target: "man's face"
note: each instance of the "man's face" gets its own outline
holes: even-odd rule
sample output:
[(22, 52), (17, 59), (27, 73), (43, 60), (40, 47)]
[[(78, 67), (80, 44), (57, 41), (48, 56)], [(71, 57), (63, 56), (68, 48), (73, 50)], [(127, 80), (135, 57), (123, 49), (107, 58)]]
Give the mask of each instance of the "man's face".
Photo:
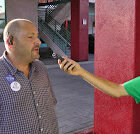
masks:
[(31, 62), (32, 61), (39, 58), (40, 57), (39, 52), (39, 47), (41, 43), (39, 39), (38, 38), (38, 32), (35, 26), (31, 23), (27, 23), (29, 22), (25, 23), (26, 24), (22, 25), (20, 30), (19, 31), (16, 36), (15, 43), (15, 49), (14, 53), (15, 52), (17, 56), (24, 58), (24, 60)]

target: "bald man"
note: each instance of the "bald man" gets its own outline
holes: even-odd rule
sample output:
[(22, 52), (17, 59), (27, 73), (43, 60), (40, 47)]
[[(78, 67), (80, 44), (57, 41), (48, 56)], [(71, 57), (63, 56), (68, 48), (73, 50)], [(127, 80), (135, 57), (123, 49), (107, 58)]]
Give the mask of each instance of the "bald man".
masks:
[(40, 134), (38, 133), (47, 134), (58, 134), (58, 124), (54, 108), (56, 103), (56, 99), (52, 90), (46, 69), (43, 63), (37, 59), (41, 56), (39, 56), (39, 47), (41, 42), (38, 37), (38, 32), (36, 28), (32, 22), (28, 20), (24, 19), (16, 19), (9, 22), (6, 26), (3, 34), (6, 51), (4, 53), (2, 57), (0, 57), (0, 134)]
[(114, 97), (131, 96), (135, 99), (136, 103), (140, 103), (140, 77), (138, 77), (134, 79), (122, 84), (118, 84), (102, 78), (96, 76), (90, 73), (84, 69), (76, 62), (72, 60), (65, 57), (63, 57), (64, 59), (63, 63), (59, 58), (58, 63), (60, 67), (60, 68), (66, 72), (71, 75), (74, 75), (82, 77), (82, 78), (93, 86), (97, 88), (101, 91)]

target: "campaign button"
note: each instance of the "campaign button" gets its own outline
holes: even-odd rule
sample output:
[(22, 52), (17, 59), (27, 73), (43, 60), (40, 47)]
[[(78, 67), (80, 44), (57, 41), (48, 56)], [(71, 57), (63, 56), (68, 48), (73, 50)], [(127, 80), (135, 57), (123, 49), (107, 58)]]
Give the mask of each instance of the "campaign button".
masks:
[(10, 86), (13, 91), (19, 91), (21, 88), (21, 86), (19, 82), (14, 81), (14, 82), (11, 83)]

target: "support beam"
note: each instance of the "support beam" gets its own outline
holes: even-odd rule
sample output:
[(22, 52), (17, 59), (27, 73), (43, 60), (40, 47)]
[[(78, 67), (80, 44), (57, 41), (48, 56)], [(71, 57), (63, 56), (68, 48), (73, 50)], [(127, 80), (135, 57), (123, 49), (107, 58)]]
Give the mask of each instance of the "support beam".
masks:
[(84, 61), (88, 60), (88, 22), (89, 6), (89, 1), (85, 0), (71, 0), (71, 58), (77, 61)]
[[(95, 10), (96, 14), (95, 18), (96, 22), (96, 29), (95, 36), (96, 34), (95, 43), (95, 74), (99, 76), (117, 83), (123, 83), (135, 77), (140, 75), (140, 16), (140, 1), (138, 0), (97, 0), (95, 3)], [(136, 104), (133, 98), (131, 97), (114, 98), (107, 95), (99, 91), (95, 90), (94, 111), (94, 129), (95, 133), (100, 134), (140, 134), (140, 104)]]

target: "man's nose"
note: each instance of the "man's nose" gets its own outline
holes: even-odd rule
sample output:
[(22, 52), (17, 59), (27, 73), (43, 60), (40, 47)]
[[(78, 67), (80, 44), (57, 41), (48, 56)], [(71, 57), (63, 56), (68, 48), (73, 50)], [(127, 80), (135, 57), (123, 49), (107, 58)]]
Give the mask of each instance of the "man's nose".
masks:
[(40, 47), (41, 42), (39, 38), (37, 38), (35, 42), (35, 44), (39, 45)]

